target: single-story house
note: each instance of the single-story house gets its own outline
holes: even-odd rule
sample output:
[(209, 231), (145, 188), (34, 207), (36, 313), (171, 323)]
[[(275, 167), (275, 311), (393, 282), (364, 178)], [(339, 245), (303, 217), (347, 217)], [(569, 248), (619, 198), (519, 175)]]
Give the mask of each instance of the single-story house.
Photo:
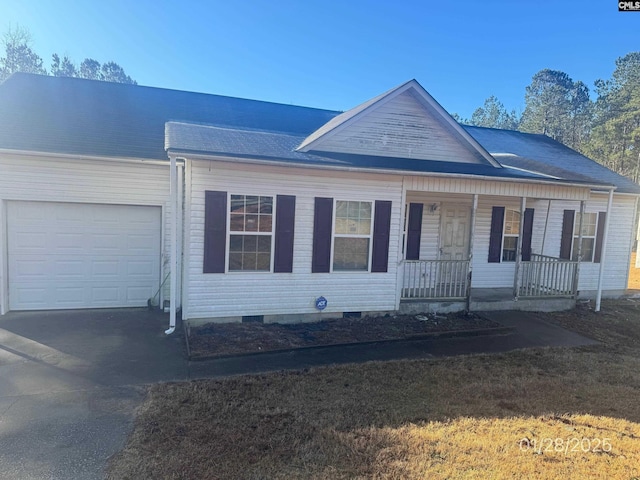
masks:
[(170, 303), (172, 325), (177, 311), (192, 322), (241, 320), (288, 321), (354, 313), (495, 308), (546, 309), (568, 308), (580, 297), (620, 296), (625, 290), (640, 186), (544, 135), (460, 125), (413, 79), (348, 111), (341, 112), (205, 94), (69, 78), (15, 74), (0, 85), (0, 311), (144, 306), (151, 298)]

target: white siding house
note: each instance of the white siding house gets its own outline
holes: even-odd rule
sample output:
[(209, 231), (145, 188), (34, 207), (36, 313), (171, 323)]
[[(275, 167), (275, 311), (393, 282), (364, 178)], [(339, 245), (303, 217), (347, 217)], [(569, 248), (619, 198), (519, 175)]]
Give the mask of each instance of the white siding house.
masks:
[(498, 298), (504, 308), (568, 308), (580, 297), (620, 296), (625, 289), (640, 186), (542, 135), (460, 126), (414, 79), (344, 113), (225, 97), (92, 81), (16, 74), (0, 85), (0, 314), (10, 310), (141, 306), (170, 300), (172, 327), (178, 310), (191, 322), (256, 320), (289, 322), (359, 313), (472, 308), (495, 307)]

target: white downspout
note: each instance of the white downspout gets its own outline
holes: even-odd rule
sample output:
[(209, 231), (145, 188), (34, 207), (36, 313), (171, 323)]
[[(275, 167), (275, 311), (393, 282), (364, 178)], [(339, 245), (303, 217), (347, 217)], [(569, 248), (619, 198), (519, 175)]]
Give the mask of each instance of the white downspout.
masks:
[(605, 262), (607, 245), (609, 228), (611, 214), (613, 195), (613, 187), (609, 192), (603, 238), (602, 245), (598, 283), (596, 299), (595, 311), (598, 312), (600, 311), (602, 291), (602, 287), (604, 275)]
[(170, 155), (170, 213), (171, 217), (170, 258), (170, 321), (169, 328), (164, 332), (168, 336), (174, 332), (176, 327), (177, 281), (178, 270), (177, 266), (178, 260), (177, 230), (178, 216), (177, 171), (176, 158)]

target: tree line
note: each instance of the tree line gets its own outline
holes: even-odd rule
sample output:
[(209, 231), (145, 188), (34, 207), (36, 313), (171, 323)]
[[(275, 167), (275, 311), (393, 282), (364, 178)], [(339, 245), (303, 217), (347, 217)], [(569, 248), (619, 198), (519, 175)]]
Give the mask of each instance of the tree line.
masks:
[(124, 70), (120, 65), (112, 61), (101, 63), (91, 58), (86, 58), (77, 65), (66, 55), (53, 54), (49, 70), (45, 67), (43, 59), (31, 48), (32, 40), (30, 32), (26, 29), (21, 27), (17, 27), (8, 31), (3, 35), (1, 47), (5, 50), (0, 58), (0, 83), (15, 72), (21, 72), (66, 77), (74, 77), (111, 82), (131, 84), (138, 84)]
[(566, 73), (558, 70), (544, 69), (535, 74), (525, 91), (525, 108), (521, 115), (505, 107), (496, 96), (491, 96), (466, 119), (453, 115), (459, 122), (477, 126), (518, 130), (523, 132), (544, 134), (580, 152), (613, 170), (638, 182), (640, 178), (640, 52), (632, 52), (616, 60), (615, 69), (610, 79), (604, 80), (599, 79), (594, 82), (595, 100), (591, 99), (588, 86), (581, 81), (575, 81)]

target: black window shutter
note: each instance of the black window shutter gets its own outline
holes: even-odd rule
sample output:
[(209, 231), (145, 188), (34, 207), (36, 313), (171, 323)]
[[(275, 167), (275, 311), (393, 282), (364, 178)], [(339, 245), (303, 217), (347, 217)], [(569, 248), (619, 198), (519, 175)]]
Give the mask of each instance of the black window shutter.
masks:
[(420, 247), (423, 211), (423, 203), (410, 203), (409, 208), (408, 217), (407, 232), (406, 257), (407, 260), (419, 260), (420, 254)]
[(373, 234), (372, 261), (371, 272), (387, 272), (388, 266), (389, 245), (390, 237), (391, 211), (392, 201), (375, 201), (375, 210)]
[(275, 236), (274, 272), (279, 273), (291, 273), (293, 265), (294, 235), (295, 211), (295, 196), (281, 195), (276, 196), (276, 213)]
[(575, 210), (564, 210), (562, 228), (560, 251), (559, 258), (570, 260), (571, 256), (571, 252), (573, 240), (574, 222)]
[(606, 212), (599, 212), (597, 226), (595, 247), (594, 250), (594, 256), (593, 263), (600, 263), (601, 259), (602, 249), (602, 244), (603, 240), (606, 217)]
[(226, 230), (227, 208), (227, 192), (215, 191), (205, 191), (205, 198), (204, 239), (204, 250), (203, 273), (224, 273), (226, 260)]
[(330, 262), (332, 229), (333, 199), (332, 198), (315, 197), (314, 216), (313, 246), (312, 259), (312, 273), (326, 273), (330, 272)]
[(526, 208), (523, 221), (523, 228), (522, 251), (522, 261), (531, 261), (531, 254), (532, 232), (533, 228), (534, 208)]
[(505, 207), (500, 207), (494, 206), (492, 209), (491, 228), (490, 233), (488, 260), (489, 263), (500, 263), (501, 259), (502, 241)]

